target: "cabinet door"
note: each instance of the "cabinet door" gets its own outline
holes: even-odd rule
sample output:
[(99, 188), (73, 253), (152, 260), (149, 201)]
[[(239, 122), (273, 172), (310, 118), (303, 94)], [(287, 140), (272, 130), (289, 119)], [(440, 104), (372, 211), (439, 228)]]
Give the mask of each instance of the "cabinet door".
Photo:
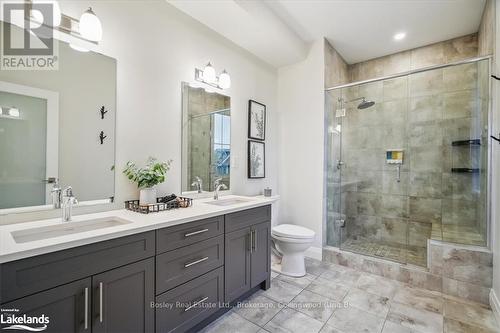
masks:
[(252, 236), (251, 239), (252, 243), (251, 260), (251, 288), (252, 288), (258, 285), (262, 282), (270, 277), (270, 229), (271, 227), (269, 222), (266, 222), (255, 225), (251, 227)]
[(232, 232), (226, 234), (225, 243), (225, 272), (224, 276), (225, 280), (225, 301), (229, 303), (250, 289), (250, 253), (249, 248), (250, 244), (249, 240), (250, 232), (250, 228), (247, 228)]
[(122, 333), (129, 332), (134, 333), (149, 332), (153, 332), (154, 328), (154, 308), (151, 307), (151, 303), (154, 302), (154, 259), (150, 258), (142, 261), (117, 268), (92, 277), (92, 285), (94, 293), (93, 298), (93, 333)]
[[(19, 313), (15, 313), (16, 317), (23, 315), (37, 317), (44, 315), (48, 318), (47, 328), (42, 332), (65, 333), (79, 332), (77, 333), (90, 332), (91, 328), (90, 304), (91, 290), (91, 279), (87, 278), (28, 296), (8, 303), (2, 304), (1, 309), (18, 309)], [(43, 327), (45, 324), (25, 324), (32, 328)], [(1, 328), (5, 329), (12, 325), (2, 323)], [(8, 314), (4, 312), (2, 314), (5, 318)]]

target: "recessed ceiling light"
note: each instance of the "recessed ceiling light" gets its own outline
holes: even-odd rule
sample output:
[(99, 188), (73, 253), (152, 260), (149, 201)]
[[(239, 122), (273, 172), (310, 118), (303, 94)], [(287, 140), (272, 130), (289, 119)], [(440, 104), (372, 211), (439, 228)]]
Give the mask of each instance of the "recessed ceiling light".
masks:
[(394, 40), (398, 40), (397, 41), (404, 39), (406, 37), (406, 33), (402, 32), (398, 33), (397, 33), (393, 36)]

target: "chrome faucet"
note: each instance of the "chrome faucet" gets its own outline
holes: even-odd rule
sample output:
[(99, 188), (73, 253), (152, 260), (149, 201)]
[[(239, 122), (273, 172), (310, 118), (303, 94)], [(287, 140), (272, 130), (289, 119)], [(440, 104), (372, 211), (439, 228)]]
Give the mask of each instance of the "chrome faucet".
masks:
[(218, 200), (219, 196), (219, 191), (220, 189), (225, 190), (229, 189), (228, 188), (224, 183), (221, 183), (222, 179), (223, 178), (219, 178), (215, 180), (214, 185), (214, 190), (215, 188), (214, 195), (214, 200)]
[(62, 198), (62, 218), (63, 222), (66, 222), (71, 221), (72, 217), (72, 209), (73, 205), (78, 203), (77, 199), (75, 198), (73, 194), (72, 188), (73, 187), (69, 186), (63, 191)]
[(201, 178), (197, 176), (196, 175), (196, 179), (191, 185), (191, 186), (196, 188), (198, 193), (202, 193), (202, 185), (203, 183)]
[(54, 208), (57, 209), (61, 208), (62, 196), (62, 189), (59, 184), (58, 180), (56, 179), (51, 190), (51, 194), (52, 202)]

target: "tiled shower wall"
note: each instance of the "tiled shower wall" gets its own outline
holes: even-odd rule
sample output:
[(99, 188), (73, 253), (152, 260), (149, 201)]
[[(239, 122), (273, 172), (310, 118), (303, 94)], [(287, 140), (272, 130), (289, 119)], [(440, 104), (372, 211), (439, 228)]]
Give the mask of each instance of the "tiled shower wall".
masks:
[(409, 50), (355, 64), (349, 65), (348, 69), (349, 73), (350, 82), (360, 81), (390, 75), (421, 68), (437, 65), (445, 64), (475, 57), (478, 55), (478, 33), (473, 34)]
[[(348, 105), (342, 128), (342, 140), (343, 157), (342, 180), (346, 203), (342, 211), (347, 219), (345, 238), (360, 238), (422, 248), (424, 252), (434, 224), (439, 229), (443, 223), (443, 240), (476, 245), (485, 245), (485, 238), (462, 239), (458, 229), (477, 233), (479, 218), (479, 208), (485, 209), (484, 204), (487, 147), (483, 146), (487, 139), (487, 99), (483, 104), (479, 98), (478, 85), (478, 65), (482, 68), (482, 79), (487, 83), (487, 67), (473, 63), (429, 71), (408, 76), (347, 88), (341, 92), (347, 101), (361, 96), (376, 102), (375, 106), (364, 110), (358, 110), (355, 103)], [(385, 153), (386, 149), (403, 149), (405, 155), (400, 182), (396, 182), (397, 172), (395, 166), (385, 164)], [(452, 147), (452, 141), (482, 138), (482, 147)], [(452, 167), (482, 168), (482, 174), (460, 174), (451, 172)], [(339, 173), (334, 167), (333, 173)], [(485, 220), (484, 214), (480, 217)]]
[[(364, 96), (377, 102), (376, 106), (362, 111), (347, 112), (347, 125), (344, 129), (344, 147), (349, 147), (342, 159), (352, 159), (347, 163), (359, 170), (344, 171), (341, 187), (336, 172), (336, 155), (340, 148), (340, 140), (336, 137), (332, 112), (325, 113), (329, 126), (327, 138), (327, 213), (326, 244), (339, 246), (340, 230), (334, 224), (335, 218), (344, 217), (338, 214), (343, 211), (355, 219), (348, 226), (351, 230), (343, 230), (348, 234), (425, 248), (432, 231), (432, 222), (437, 227), (436, 235), (442, 236), (441, 223), (448, 225), (445, 237), (448, 241), (461, 241), (450, 237), (459, 235), (452, 225), (479, 227), (482, 235), (486, 234), (485, 198), (486, 192), (485, 177), (450, 173), (452, 167), (469, 167), (472, 160), (479, 160), (479, 156), (473, 155), (483, 152), (480, 167), (485, 171), (487, 148), (475, 150), (451, 148), (451, 141), (477, 137), (483, 133), (470, 132), (472, 128), (486, 121), (476, 116), (487, 114), (487, 101), (479, 98), (484, 92), (477, 82), (477, 69), (472, 64), (461, 69), (448, 68), (404, 78), (389, 80), (346, 89), (344, 93), (346, 99)], [(422, 67), (457, 61), (478, 56), (478, 38), (477, 33), (451, 40), (353, 65), (347, 66), (347, 75), (351, 80), (360, 80), (387, 75)], [(325, 86), (342, 84), (346, 82), (345, 62), (326, 41), (325, 52)], [(407, 164), (403, 167), (402, 181), (394, 186), (393, 177), (395, 171), (383, 165), (384, 150), (391, 148), (406, 148), (406, 159), (415, 166), (410, 173)], [(334, 110), (341, 92), (334, 90), (326, 95), (326, 110)], [(485, 239), (478, 238), (473, 240), (473, 244), (484, 245)]]

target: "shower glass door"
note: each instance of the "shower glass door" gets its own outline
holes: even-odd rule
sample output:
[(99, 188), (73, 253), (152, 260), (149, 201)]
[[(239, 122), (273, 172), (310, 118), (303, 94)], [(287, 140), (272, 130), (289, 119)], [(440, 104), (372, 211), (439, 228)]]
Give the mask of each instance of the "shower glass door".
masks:
[(408, 181), (409, 165), (407, 157), (408, 149), (407, 135), (408, 77), (374, 82), (342, 89), (341, 96), (337, 101), (338, 110), (335, 116), (338, 120), (341, 130), (340, 160), (337, 164), (337, 168), (340, 172), (340, 188), (345, 202), (342, 206), (342, 214), (344, 218), (344, 226), (340, 230), (340, 248), (346, 250), (365, 254), (399, 262), (407, 262), (407, 257), (419, 249), (409, 247), (408, 233), (409, 223)]
[(396, 78), (384, 79), (327, 91), (326, 96), (327, 124), (327, 244), (344, 250), (425, 267), (427, 263), (427, 244), (429, 239), (460, 244), (487, 246), (488, 208), (489, 100), (489, 59), (477, 61), (427, 70)]

